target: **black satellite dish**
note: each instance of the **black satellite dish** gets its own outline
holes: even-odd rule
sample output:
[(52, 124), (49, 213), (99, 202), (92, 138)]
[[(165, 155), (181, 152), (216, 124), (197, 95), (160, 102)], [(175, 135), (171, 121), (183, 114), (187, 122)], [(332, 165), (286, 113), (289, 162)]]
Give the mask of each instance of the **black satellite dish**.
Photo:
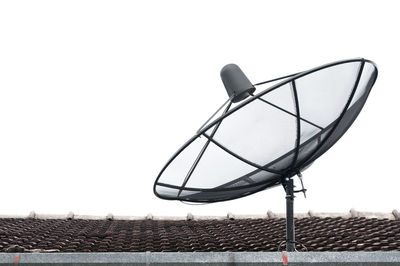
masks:
[[(239, 198), (280, 184), (285, 188), (287, 203), (287, 230), (286, 249), (291, 252), (295, 250), (293, 212), (294, 193), (306, 190), (294, 191), (292, 177), (297, 175), (301, 178), (301, 172), (326, 151), (347, 131), (361, 110), (377, 77), (377, 66), (371, 61), (361, 58), (335, 62), (306, 71), (259, 83), (253, 85), (237, 65), (231, 64), (224, 67), (221, 71), (221, 77), (229, 96), (228, 100), (199, 130), (196, 134), (177, 151), (162, 169), (154, 184), (154, 193), (162, 199), (192, 202), (216, 202)], [(256, 87), (278, 80), (284, 80), (254, 96)], [(223, 112), (215, 121), (211, 119), (225, 107)], [(243, 102), (232, 108), (232, 103)]]

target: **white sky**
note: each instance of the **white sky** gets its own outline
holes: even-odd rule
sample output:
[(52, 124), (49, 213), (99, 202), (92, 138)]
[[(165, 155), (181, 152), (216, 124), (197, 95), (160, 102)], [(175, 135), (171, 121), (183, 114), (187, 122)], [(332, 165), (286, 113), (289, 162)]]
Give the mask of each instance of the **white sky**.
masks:
[(0, 1), (0, 214), (27, 214), (33, 210), (38, 213), (65, 214), (72, 211), (78, 214), (105, 215), (110, 212), (117, 215), (184, 215), (188, 212), (198, 215), (225, 215), (228, 211), (238, 214), (262, 214), (268, 211), (285, 212), (284, 190), (278, 187), (238, 200), (201, 206), (188, 206), (176, 201), (166, 201), (156, 198), (151, 189), (158, 173), (169, 158), (228, 97), (219, 77), (219, 71), (227, 63), (237, 63), (254, 83), (304, 70), (337, 60), (362, 57), (375, 61), (379, 68), (379, 77), (361, 114), (346, 135), (303, 174), (308, 194), (305, 200), (299, 193), (295, 203), (295, 211), (346, 212), (350, 210), (389, 212), (396, 208), (400, 210), (399, 173), (400, 128), (399, 123), (400, 2), (392, 1), (332, 1), (147, 1)]

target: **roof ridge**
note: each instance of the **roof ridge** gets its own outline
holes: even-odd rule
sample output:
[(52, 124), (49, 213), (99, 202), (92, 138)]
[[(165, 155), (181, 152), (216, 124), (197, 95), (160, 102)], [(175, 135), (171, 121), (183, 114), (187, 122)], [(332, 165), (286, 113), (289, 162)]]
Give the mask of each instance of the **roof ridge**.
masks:
[[(67, 214), (38, 214), (33, 211), (27, 216), (23, 215), (0, 215), (0, 219), (9, 218), (43, 219), (65, 219), (69, 220), (76, 219), (99, 220), (173, 220), (221, 220), (228, 219), (232, 220), (237, 219), (272, 219), (283, 218), (287, 215), (284, 213), (275, 213), (270, 210), (265, 214), (252, 215), (242, 214), (234, 214), (230, 212), (225, 216), (214, 216), (194, 215), (190, 212), (185, 216), (154, 216), (150, 213), (143, 216), (118, 216), (111, 213), (104, 216), (88, 215), (80, 215), (70, 212)], [(311, 210), (306, 213), (294, 213), (295, 218), (307, 218), (311, 217), (328, 218), (328, 217), (333, 218), (337, 217), (348, 218), (360, 217), (367, 218), (385, 219), (396, 220), (400, 220), (400, 213), (395, 208), (391, 213), (375, 212), (361, 212), (351, 208), (350, 211), (346, 213), (336, 212), (315, 212)]]

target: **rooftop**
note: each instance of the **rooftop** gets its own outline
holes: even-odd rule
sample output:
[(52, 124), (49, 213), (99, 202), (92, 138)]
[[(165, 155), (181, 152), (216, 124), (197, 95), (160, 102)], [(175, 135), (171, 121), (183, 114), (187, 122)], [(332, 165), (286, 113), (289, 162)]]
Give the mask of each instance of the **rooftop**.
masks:
[[(185, 217), (157, 217), (150, 214), (144, 217), (126, 217), (109, 215), (102, 217), (75, 215), (71, 213), (64, 215), (43, 215), (32, 213), (25, 217), (14, 217), (0, 216), (0, 252), (210, 252), (257, 252), (261, 251), (268, 252), (280, 251), (284, 249), (285, 231), (285, 219), (283, 214), (275, 214), (270, 211), (264, 215), (256, 216), (240, 216), (229, 213), (223, 217), (214, 217), (196, 216), (189, 214)], [(399, 212), (395, 210), (391, 213), (361, 213), (352, 209), (349, 213), (309, 213), (295, 215), (296, 238), (298, 251), (400, 251), (400, 221)]]

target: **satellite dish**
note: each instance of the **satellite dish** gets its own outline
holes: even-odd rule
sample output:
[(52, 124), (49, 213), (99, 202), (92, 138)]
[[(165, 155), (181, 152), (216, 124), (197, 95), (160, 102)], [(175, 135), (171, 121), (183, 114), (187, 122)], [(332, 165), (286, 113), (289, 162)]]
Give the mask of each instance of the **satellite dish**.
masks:
[[(197, 133), (178, 150), (162, 169), (154, 184), (154, 192), (160, 199), (177, 200), (189, 202), (217, 202), (240, 198), (277, 185), (283, 185), (287, 195), (287, 234), (286, 247), (289, 252), (294, 250), (293, 202), (294, 194), (292, 177), (298, 175), (327, 150), (347, 131), (361, 110), (377, 77), (377, 66), (371, 61), (360, 58), (331, 63), (306, 71), (259, 83), (253, 85), (237, 65), (230, 64), (221, 69), (221, 77), (229, 98), (205, 124), (199, 129)], [(254, 95), (256, 88), (278, 80), (282, 81)], [(212, 120), (222, 110), (222, 114)]]

